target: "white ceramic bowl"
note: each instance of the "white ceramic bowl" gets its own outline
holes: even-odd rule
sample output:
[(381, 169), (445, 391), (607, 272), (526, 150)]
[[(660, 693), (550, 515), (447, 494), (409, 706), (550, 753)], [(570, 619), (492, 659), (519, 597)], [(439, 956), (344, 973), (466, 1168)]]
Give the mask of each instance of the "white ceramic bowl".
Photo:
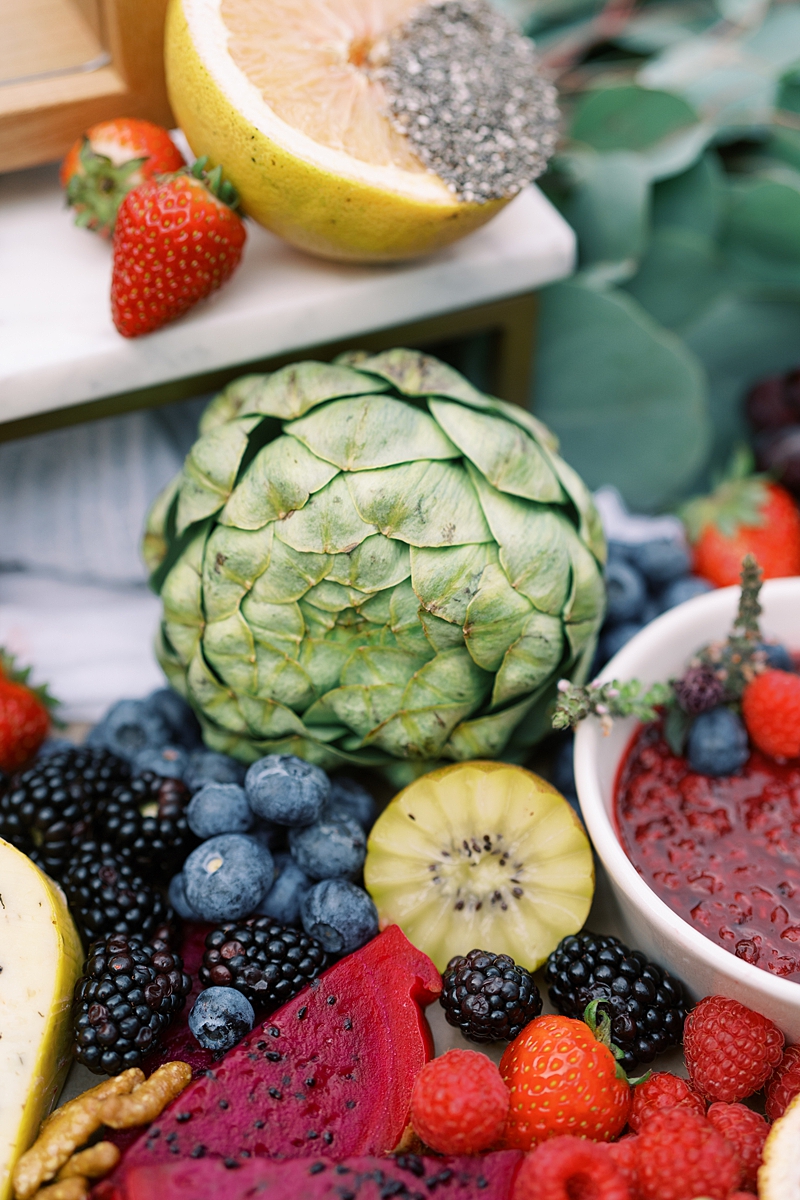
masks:
[[(618, 768), (635, 726), (634, 718), (615, 719), (611, 734), (604, 736), (598, 719), (590, 718), (580, 725), (575, 739), (575, 770), (577, 789), (585, 822), (597, 852), (607, 872), (623, 928), (632, 943), (683, 980), (695, 997), (718, 993), (732, 997), (774, 1020), (790, 1041), (800, 1042), (800, 983), (775, 976), (739, 959), (706, 937), (675, 913), (655, 894), (633, 866), (620, 843), (613, 818), (613, 794)], [(699, 596), (658, 617), (625, 645), (603, 670), (600, 679), (639, 679), (645, 686), (680, 675), (691, 655), (709, 641), (722, 639), (730, 629), (738, 605), (739, 587), (728, 587)], [(800, 649), (800, 577), (767, 581), (762, 590), (762, 629), (766, 637), (779, 640), (794, 650)]]

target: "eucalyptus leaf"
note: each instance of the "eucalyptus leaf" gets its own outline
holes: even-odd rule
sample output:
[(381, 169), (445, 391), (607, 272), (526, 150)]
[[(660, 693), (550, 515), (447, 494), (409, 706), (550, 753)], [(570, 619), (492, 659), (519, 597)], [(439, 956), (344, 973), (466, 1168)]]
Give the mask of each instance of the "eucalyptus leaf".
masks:
[(592, 488), (608, 482), (617, 486), (632, 509), (656, 509), (681, 496), (705, 461), (711, 437), (704, 376), (697, 360), (676, 337), (655, 323), (632, 298), (621, 293), (594, 291), (578, 281), (556, 284), (543, 292), (534, 404), (537, 413), (559, 434), (564, 455)]
[(800, 299), (800, 192), (797, 188), (767, 180), (756, 180), (736, 184), (731, 190), (722, 242), (734, 285), (757, 286), (787, 293), (793, 298)]
[(721, 226), (728, 191), (726, 181), (718, 155), (713, 151), (708, 151), (689, 169), (657, 184), (653, 189), (652, 202), (652, 219), (655, 229), (665, 226), (686, 229), (710, 239), (715, 239)]
[(680, 97), (671, 93), (633, 85), (595, 89), (584, 94), (577, 105), (569, 129), (569, 136), (576, 141), (583, 142), (602, 152), (627, 150), (636, 151), (651, 147), (669, 136), (696, 124), (697, 115), (690, 105)]
[(712, 239), (692, 229), (665, 227), (655, 229), (637, 275), (625, 284), (626, 289), (655, 319), (668, 328), (678, 330), (699, 316), (724, 288), (726, 281), (721, 253)]
[[(634, 273), (645, 247), (648, 229), (650, 187), (647, 172), (639, 155), (626, 151), (600, 154), (586, 153), (570, 156), (576, 183), (563, 213), (578, 234), (581, 265), (613, 264), (620, 269), (623, 277)], [(618, 269), (615, 277), (621, 277)]]

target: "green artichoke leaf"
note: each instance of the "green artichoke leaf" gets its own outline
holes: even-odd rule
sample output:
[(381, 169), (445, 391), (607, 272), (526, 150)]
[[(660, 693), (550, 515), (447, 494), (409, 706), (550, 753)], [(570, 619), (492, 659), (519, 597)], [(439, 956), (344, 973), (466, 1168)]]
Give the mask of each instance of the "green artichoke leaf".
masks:
[(166, 576), (161, 592), (164, 612), (164, 625), (167, 636), (176, 654), (185, 665), (189, 664), (196, 652), (205, 623), (202, 598), (202, 564), (207, 530), (203, 530), (192, 541)]
[(572, 567), (570, 593), (564, 612), (565, 621), (579, 623), (604, 615), (606, 596), (605, 585), (596, 560), (573, 530), (569, 539), (569, 551)]
[[(599, 630), (602, 624), (602, 612), (593, 619), (589, 619), (579, 622), (570, 622), (565, 625), (565, 630), (571, 653), (571, 659), (576, 660), (591, 646), (593, 652)], [(590, 669), (588, 664), (586, 670)]]
[(306, 631), (306, 625), (299, 603), (289, 602), (285, 604), (271, 604), (255, 601), (250, 594), (244, 600), (241, 607), (241, 613), (251, 630), (256, 641), (264, 642), (283, 651), (296, 658)]
[(325, 579), (308, 591), (305, 598), (308, 603), (321, 610), (332, 613), (338, 613), (352, 607), (351, 593), (349, 589), (335, 582)]
[(360, 612), (363, 618), (377, 626), (385, 627), (391, 624), (391, 603), (394, 592), (392, 587), (371, 596), (360, 608)]
[(305, 636), (299, 649), (298, 661), (311, 681), (316, 697), (322, 696), (339, 685), (342, 670), (351, 653), (351, 647), (345, 643), (322, 637)]
[(273, 543), (273, 530), (271, 525), (256, 531), (241, 530), (217, 525), (207, 540), (203, 561), (202, 585), (206, 617), (210, 621), (216, 621), (237, 611), (244, 596), (250, 591), (254, 582), (268, 567)]
[(390, 629), (401, 648), (422, 654), (427, 653), (430, 647), (419, 617), (419, 601), (413, 589), (410, 581), (406, 580), (395, 588), (390, 601)]
[(358, 685), (333, 689), (308, 709), (305, 715), (305, 721), (311, 728), (315, 724), (329, 724), (332, 716), (358, 735), (362, 740), (398, 710), (403, 692), (403, 686), (390, 683), (383, 683), (375, 685)]
[(233, 489), (242, 458), (247, 448), (249, 432), (259, 423), (256, 417), (248, 417), (222, 425), (201, 437), (195, 442), (184, 463), (177, 509), (176, 531), (179, 535), (192, 524), (219, 511), (226, 503)]
[(377, 646), (359, 646), (349, 656), (343, 667), (341, 674), (341, 686), (372, 686), (385, 683), (405, 686), (419, 669), (434, 656), (432, 650), (426, 655), (421, 655), (398, 648), (388, 648)]
[(478, 666), (490, 671), (497, 671), (508, 649), (520, 636), (527, 617), (534, 611), (531, 602), (512, 587), (497, 561), (487, 564), (482, 574), (477, 591), (470, 601), (466, 611), (464, 623), (464, 633), (467, 649)]
[(203, 712), (205, 716), (222, 728), (230, 732), (245, 735), (250, 732), (236, 698), (230, 688), (222, 684), (210, 669), (203, 656), (202, 648), (199, 644), (187, 669), (187, 695), (191, 703)]
[(412, 574), (409, 548), (405, 543), (388, 538), (379, 533), (366, 539), (350, 553), (335, 556), (326, 578), (347, 587), (356, 588), (363, 593), (376, 593), (392, 588)]
[[(350, 762), (360, 763), (365, 756), (357, 757), (341, 753), (338, 749), (326, 747), (322, 741), (310, 736), (308, 732), (269, 739), (254, 739), (250, 736), (240, 736), (225, 731), (206, 721), (202, 721), (204, 744), (209, 748), (236, 758), (244, 763), (251, 763), (268, 754), (288, 754), (298, 756), (329, 771)], [(374, 765), (381, 765), (381, 760), (373, 758)]]
[(411, 548), (411, 582), (420, 603), (429, 613), (460, 626), (464, 624), (469, 603), (478, 590), (483, 573), (487, 566), (498, 561), (497, 547), (492, 542), (441, 548)]
[(536, 702), (538, 696), (532, 695), (502, 711), (462, 722), (454, 728), (448, 741), (442, 749), (442, 756), (458, 761), (463, 761), (476, 758), (495, 758), (502, 753), (511, 735)]
[(551, 461), (564, 489), (572, 501), (578, 513), (580, 523), (579, 535), (600, 563), (604, 564), (606, 560), (606, 542), (601, 520), (590, 491), (576, 471), (558, 455), (552, 454)]
[(552, 454), (558, 454), (559, 442), (554, 432), (527, 409), (515, 404), (494, 398), (492, 408), (511, 421), (520, 426), (533, 436), (534, 440)]
[(361, 518), (376, 527), (386, 536), (420, 547), (448, 546), (490, 542), (492, 538), (473, 487), (462, 465), (450, 462), (424, 460), (382, 469), (353, 473), (346, 476), (346, 483)]
[(294, 734), (301, 735), (307, 733), (304, 723), (290, 708), (270, 697), (257, 697), (244, 695), (240, 697), (240, 706), (250, 729), (257, 738), (276, 738)]
[(155, 572), (165, 559), (169, 549), (169, 540), (167, 532), (168, 518), (180, 486), (182, 477), (179, 472), (160, 492), (148, 511), (141, 546), (141, 555), (149, 574)]
[(464, 633), (460, 625), (454, 624), (428, 612), (424, 608), (420, 608), (418, 616), (426, 637), (436, 654), (437, 653), (459, 647), (463, 647), (465, 643)]
[(338, 473), (337, 469), (314, 455), (299, 441), (289, 436), (280, 436), (259, 450), (230, 496), (218, 520), (223, 524), (249, 530), (259, 529), (269, 522), (285, 518), (292, 512), (305, 506), (310, 496), (326, 486)]
[(268, 568), (257, 577), (249, 594), (254, 603), (280, 604), (299, 600), (327, 575), (332, 563), (331, 555), (297, 552), (278, 539), (274, 539)]
[(201, 436), (235, 419), (245, 411), (250, 411), (253, 399), (260, 393), (270, 376), (263, 374), (254, 374), (241, 377), (233, 381), (208, 403), (202, 414), (199, 423), (199, 432)]
[(564, 502), (564, 494), (556, 475), (539, 446), (521, 427), (502, 417), (476, 411), (449, 401), (430, 399), (428, 403), (431, 413), (447, 435), (494, 487), (503, 492), (534, 501), (560, 503)]
[(416, 672), (405, 688), (402, 707), (412, 711), (441, 705), (463, 707), (470, 712), (477, 709), (491, 688), (492, 676), (474, 663), (465, 647), (439, 653)]
[(245, 411), (259, 413), (289, 421), (298, 418), (315, 406), (340, 397), (387, 391), (386, 383), (347, 366), (309, 361), (284, 367), (267, 377), (259, 389), (255, 390), (245, 406)]
[(295, 657), (297, 647), (291, 647), (291, 653), (284, 650), (277, 641), (273, 645), (259, 637), (254, 640), (257, 671), (257, 685), (249, 690), (260, 699), (268, 699), (301, 712), (316, 700), (316, 691), (309, 675)]
[(414, 350), (402, 349), (392, 349), (367, 358), (359, 363), (359, 370), (379, 377), (389, 382), (402, 394), (417, 397), (437, 395), (458, 400), (481, 409), (491, 408), (492, 401), (472, 385), (456, 370), (433, 357)]
[(303, 443), (311, 453), (343, 470), (354, 471), (383, 467), (425, 459), (434, 460), (460, 458), (459, 451), (442, 431), (429, 414), (403, 401), (388, 396), (380, 395), (338, 400), (286, 426), (284, 431)]
[(298, 604), (305, 623), (307, 637), (325, 638), (329, 636), (336, 626), (337, 613), (328, 612), (309, 603), (305, 599), (301, 599)]
[(349, 552), (377, 531), (375, 524), (364, 520), (357, 510), (343, 474), (338, 474), (330, 483), (311, 497), (305, 507), (289, 514), (285, 519), (275, 522), (275, 535), (292, 549), (307, 553), (341, 554)]
[(467, 464), (491, 530), (499, 546), (500, 562), (512, 586), (529, 599), (537, 609), (555, 615), (560, 614), (566, 602), (570, 583), (569, 534), (574, 532), (566, 519), (559, 514), (518, 498), (505, 495), (492, 487), (472, 466)]
[(206, 662), (223, 682), (236, 693), (255, 693), (257, 689), (257, 676), (255, 647), (252, 632), (241, 614), (237, 610), (233, 614), (208, 623), (203, 634), (203, 651)]
[(154, 641), (154, 649), (157, 660), (165, 675), (170, 686), (182, 696), (187, 697), (187, 688), (185, 667), (170, 642), (162, 621), (157, 629)]
[(508, 649), (495, 678), (492, 694), (492, 707), (496, 708), (520, 697), (529, 695), (546, 682), (561, 660), (563, 652), (564, 640), (562, 622), (557, 618), (544, 613), (532, 611), (524, 622), (520, 636)]

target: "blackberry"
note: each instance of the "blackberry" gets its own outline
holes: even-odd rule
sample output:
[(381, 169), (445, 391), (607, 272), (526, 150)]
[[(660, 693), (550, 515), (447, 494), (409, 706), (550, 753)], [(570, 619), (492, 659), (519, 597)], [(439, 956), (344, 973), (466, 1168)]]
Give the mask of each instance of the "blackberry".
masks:
[(651, 1062), (657, 1054), (682, 1042), (686, 1003), (682, 985), (659, 966), (650, 962), (640, 950), (630, 950), (616, 937), (598, 935), (586, 931), (563, 939), (547, 960), (545, 974), (551, 1002), (562, 1015), (582, 1019), (587, 1005), (600, 997), (611, 1022), (611, 1040), (622, 1052), (621, 1065), (627, 1073), (639, 1064)]
[(237, 923), (225, 923), (208, 934), (205, 941), (206, 947), (199, 976), (205, 986), (227, 986), (235, 988), (260, 1008), (274, 1008), (286, 1002), (321, 973), (326, 964), (326, 954), (320, 942), (299, 930), (278, 924), (268, 917), (260, 916)]
[(0, 799), (0, 836), (28, 855), (48, 874), (59, 880), (69, 864), (75, 844), (91, 836), (92, 817), (97, 807), (112, 790), (129, 778), (129, 765), (107, 751), (72, 747), (54, 753), (11, 778)]
[(114, 855), (111, 845), (86, 842), (64, 875), (63, 885), (71, 911), (85, 944), (112, 934), (126, 935), (137, 934), (147, 939), (172, 916), (171, 911), (158, 891), (142, 878), (134, 866)]
[(112, 846), (117, 854), (139, 867), (145, 867), (165, 882), (181, 867), (188, 854), (198, 843), (187, 822), (186, 811), (192, 793), (180, 779), (163, 777), (147, 771), (119, 786), (98, 807), (95, 823), (99, 838)]
[(531, 973), (515, 963), (510, 956), (474, 949), (466, 955), (452, 958), (443, 972), (443, 988), (440, 1000), (448, 1023), (460, 1029), (465, 1038), (477, 1043), (514, 1039), (525, 1025), (542, 1013), (542, 1000)]
[(140, 1066), (144, 1059), (158, 1048), (163, 1033), (183, 1007), (191, 987), (191, 979), (183, 970), (182, 960), (163, 939), (154, 939), (150, 944), (138, 937), (115, 934), (91, 944), (84, 971), (75, 988), (73, 1012), (73, 1054), (76, 1060), (97, 1074), (113, 1075), (131, 1067)]

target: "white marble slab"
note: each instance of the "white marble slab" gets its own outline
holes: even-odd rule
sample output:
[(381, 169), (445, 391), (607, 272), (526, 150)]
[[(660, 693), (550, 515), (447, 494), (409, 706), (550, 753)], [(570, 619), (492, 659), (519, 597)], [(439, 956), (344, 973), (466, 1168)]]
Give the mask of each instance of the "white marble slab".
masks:
[(322, 343), (352, 338), (364, 333), (525, 292), (568, 275), (574, 267), (574, 233), (537, 188), (528, 188), (488, 225), (452, 247), (426, 259), (388, 268), (332, 264), (303, 255), (251, 222), (243, 263), (229, 284), (214, 297), (162, 331), (129, 342), (115, 332), (109, 313), (110, 247), (94, 235), (74, 227), (58, 186), (55, 166), (0, 176), (0, 423)]

